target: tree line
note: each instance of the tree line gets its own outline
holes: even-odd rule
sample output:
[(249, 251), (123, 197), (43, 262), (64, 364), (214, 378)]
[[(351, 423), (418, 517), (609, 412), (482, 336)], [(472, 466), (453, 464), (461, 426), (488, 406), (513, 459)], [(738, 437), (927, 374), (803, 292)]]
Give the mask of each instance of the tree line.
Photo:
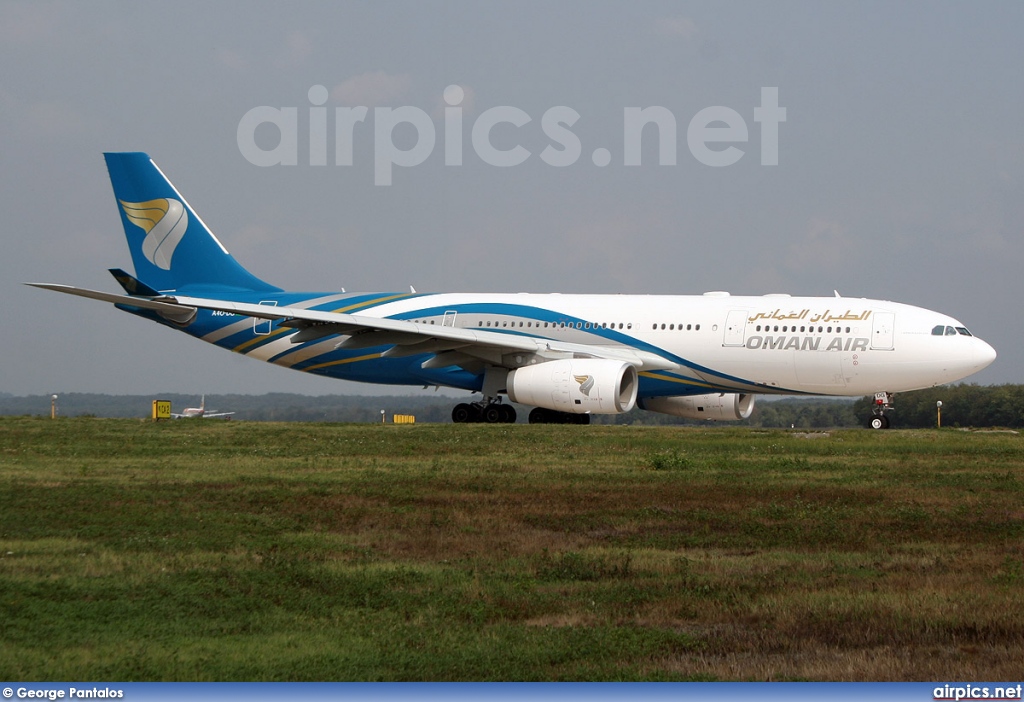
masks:
[[(254, 421), (308, 421), (364, 423), (381, 422), (381, 409), (390, 423), (394, 414), (412, 414), (418, 423), (443, 423), (451, 421), (451, 411), (456, 403), (475, 397), (468, 394), (463, 398), (435, 394), (376, 396), (338, 395), (313, 396), (285, 393), (271, 393), (260, 395), (227, 394), (207, 396), (206, 407), (212, 410), (236, 412), (232, 419)], [(942, 401), (942, 424), (949, 427), (995, 427), (1018, 428), (1024, 426), (1024, 385), (985, 386), (962, 384), (897, 394), (891, 424), (897, 428), (922, 428), (936, 426), (936, 401)], [(818, 429), (866, 426), (874, 398), (866, 396), (855, 400), (848, 398), (786, 398), (770, 400), (759, 398), (749, 419), (727, 425), (774, 428)], [(149, 417), (153, 399), (170, 400), (174, 411), (199, 404), (198, 396), (169, 393), (146, 395), (112, 395), (85, 393), (58, 394), (57, 409), (59, 416)], [(635, 409), (622, 415), (599, 415), (592, 417), (593, 424), (660, 425), (708, 425), (705, 421), (689, 420)], [(50, 416), (51, 395), (16, 396), (0, 393), (0, 415), (29, 415)], [(525, 422), (530, 408), (516, 405), (520, 422)]]

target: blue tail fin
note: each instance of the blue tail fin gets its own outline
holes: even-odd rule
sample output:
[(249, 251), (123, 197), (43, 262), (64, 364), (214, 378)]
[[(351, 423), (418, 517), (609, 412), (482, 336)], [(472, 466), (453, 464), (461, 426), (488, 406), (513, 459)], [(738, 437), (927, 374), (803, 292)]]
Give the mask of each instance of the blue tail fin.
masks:
[(280, 291), (248, 272), (232, 257), (147, 154), (138, 152), (104, 154), (108, 170), (138, 279), (161, 291), (180, 290), (184, 288), (214, 288), (253, 291)]

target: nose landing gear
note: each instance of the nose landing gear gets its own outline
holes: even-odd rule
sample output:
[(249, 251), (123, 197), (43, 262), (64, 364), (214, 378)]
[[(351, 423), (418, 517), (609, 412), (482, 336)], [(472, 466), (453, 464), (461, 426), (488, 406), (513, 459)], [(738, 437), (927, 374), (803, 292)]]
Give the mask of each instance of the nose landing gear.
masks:
[(884, 413), (893, 411), (892, 401), (893, 399), (893, 394), (888, 392), (877, 392), (875, 396), (872, 414), (868, 422), (868, 427), (872, 429), (886, 429), (890, 427), (890, 417)]

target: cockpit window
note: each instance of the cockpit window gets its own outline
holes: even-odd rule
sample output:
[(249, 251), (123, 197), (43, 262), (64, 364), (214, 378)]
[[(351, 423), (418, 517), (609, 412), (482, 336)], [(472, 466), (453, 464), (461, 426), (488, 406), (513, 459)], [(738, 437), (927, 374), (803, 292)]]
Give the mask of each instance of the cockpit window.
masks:
[(973, 336), (967, 328), (963, 327), (955, 327), (943, 325), (937, 325), (932, 329), (931, 334), (935, 336), (954, 336), (958, 335), (969, 336)]

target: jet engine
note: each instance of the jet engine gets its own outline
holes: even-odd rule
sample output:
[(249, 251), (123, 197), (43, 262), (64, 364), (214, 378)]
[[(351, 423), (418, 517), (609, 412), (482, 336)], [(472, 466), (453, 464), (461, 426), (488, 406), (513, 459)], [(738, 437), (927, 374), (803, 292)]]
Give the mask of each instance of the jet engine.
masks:
[(509, 398), (515, 402), (573, 414), (612, 414), (628, 412), (635, 406), (638, 388), (638, 378), (636, 369), (628, 363), (604, 359), (565, 359), (545, 362), (511, 371), (507, 377), (507, 390)]
[(659, 397), (641, 399), (638, 404), (642, 409), (690, 419), (735, 421), (748, 418), (752, 413), (755, 402), (755, 396), (751, 394), (725, 393), (705, 394), (707, 395)]

